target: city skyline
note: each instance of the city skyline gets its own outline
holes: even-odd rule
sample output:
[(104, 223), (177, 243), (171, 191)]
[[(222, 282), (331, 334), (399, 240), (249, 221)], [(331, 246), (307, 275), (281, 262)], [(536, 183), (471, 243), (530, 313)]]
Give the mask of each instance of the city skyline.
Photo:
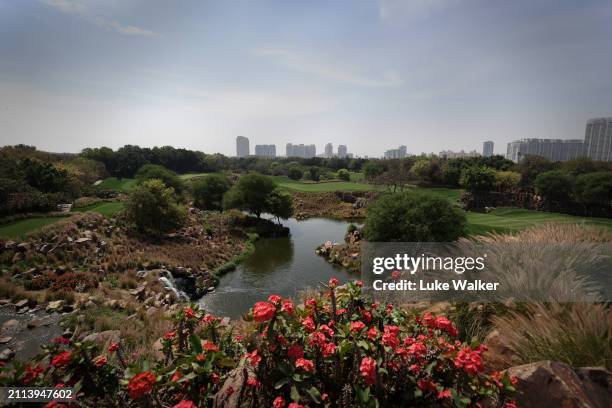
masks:
[(50, 151), (77, 152), (86, 147), (107, 146), (115, 149), (125, 144), (148, 146), (172, 145), (212, 153), (234, 154), (234, 136), (242, 134), (282, 147), (287, 139), (323, 145), (328, 141), (347, 142), (356, 156), (380, 156), (391, 146), (407, 145), (413, 153), (480, 149), (483, 140), (492, 140), (499, 155), (508, 141), (533, 137), (568, 139), (582, 137), (586, 119), (610, 115), (612, 111), (612, 87), (606, 79), (612, 69), (612, 56), (606, 52), (612, 32), (612, 3), (603, 1), (526, 1), (504, 2), (440, 0), (433, 1), (361, 0), (346, 2), (205, 2), (186, 0), (179, 7), (162, 0), (89, 1), (85, 0), (45, 0), (22, 2), (0, 0), (0, 145), (25, 143)]

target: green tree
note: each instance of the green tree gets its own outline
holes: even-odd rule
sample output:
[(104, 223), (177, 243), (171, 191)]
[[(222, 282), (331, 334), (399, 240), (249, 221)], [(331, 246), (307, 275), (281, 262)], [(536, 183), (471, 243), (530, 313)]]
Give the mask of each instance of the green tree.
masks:
[(567, 199), (571, 195), (573, 182), (572, 177), (564, 171), (560, 170), (552, 170), (538, 174), (534, 181), (534, 186), (536, 193), (548, 199), (557, 200)]
[(224, 195), (223, 202), (224, 209), (237, 208), (249, 212), (260, 218), (261, 214), (268, 210), (268, 197), (277, 188), (274, 182), (270, 177), (255, 173), (251, 173), (241, 177), (233, 187)]
[(192, 184), (192, 192), (194, 200), (194, 205), (199, 208), (205, 210), (221, 210), (222, 208), (224, 194), (230, 189), (231, 185), (227, 177), (224, 174), (214, 173), (204, 177), (195, 179)]
[(308, 171), (310, 180), (315, 181), (319, 181), (321, 176), (321, 172), (319, 167), (313, 166), (311, 167), (310, 167)]
[(338, 179), (345, 181), (350, 181), (350, 172), (346, 169), (340, 169), (339, 171), (338, 169), (337, 175)]
[(436, 161), (432, 160), (424, 159), (416, 161), (410, 170), (411, 174), (418, 179), (423, 181), (434, 182), (438, 177), (439, 171), (439, 167)]
[(385, 171), (381, 163), (377, 161), (370, 160), (365, 164), (362, 167), (364, 173), (364, 177), (369, 181), (372, 181), (382, 174)]
[(172, 187), (175, 193), (179, 195), (183, 193), (183, 182), (174, 172), (160, 165), (150, 164), (144, 164), (138, 171), (135, 177), (138, 183), (141, 184), (147, 180), (156, 179), (160, 180), (168, 187)]
[(576, 179), (574, 190), (574, 197), (577, 202), (584, 204), (605, 205), (609, 205), (612, 200), (612, 171), (604, 171), (580, 175)]
[(484, 192), (493, 190), (496, 181), (495, 174), (495, 170), (487, 167), (477, 166), (472, 166), (462, 170), (460, 181), (460, 185), (468, 191), (473, 193), (478, 192)]
[(534, 181), (538, 174), (554, 169), (554, 163), (543, 157), (539, 156), (532, 155), (528, 155), (521, 159), (516, 171), (520, 172), (522, 176), (521, 180), (524, 185), (528, 186), (532, 185)]
[(173, 188), (166, 186), (163, 181), (157, 179), (145, 180), (133, 190), (125, 204), (125, 216), (127, 221), (135, 226), (140, 233), (147, 234), (157, 237), (164, 233), (180, 228), (186, 222), (186, 213), (185, 208), (177, 204), (175, 194)]
[(496, 187), (498, 191), (505, 192), (509, 192), (516, 188), (520, 185), (521, 175), (520, 173), (511, 171), (499, 171), (495, 173), (495, 179)]
[(300, 169), (299, 167), (295, 166), (294, 167), (290, 167), (287, 174), (290, 179), (295, 180), (299, 180), (303, 177), (303, 173)]
[(292, 196), (289, 194), (276, 189), (269, 196), (267, 200), (268, 206), (268, 212), (275, 216), (280, 224), (281, 219), (286, 219), (290, 218), (293, 214), (293, 203)]
[(448, 242), (453, 241), (465, 234), (466, 226), (466, 219), (464, 213), (459, 209), (455, 207), (447, 200), (428, 193), (403, 192), (399, 193), (386, 193), (368, 206), (364, 227), (364, 235), (368, 240), (376, 242)]

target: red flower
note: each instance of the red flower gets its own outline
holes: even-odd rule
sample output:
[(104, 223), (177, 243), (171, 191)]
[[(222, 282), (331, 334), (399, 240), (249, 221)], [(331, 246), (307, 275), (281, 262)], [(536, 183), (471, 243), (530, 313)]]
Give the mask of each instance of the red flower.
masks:
[(462, 368), (466, 373), (471, 375), (475, 375), (484, 370), (482, 358), (479, 352), (468, 347), (463, 347), (458, 353), (454, 361), (455, 368)]
[(415, 355), (415, 357), (419, 358), (427, 353), (427, 348), (423, 343), (417, 342), (413, 342), (408, 348), (408, 352), (414, 355)]
[(391, 275), (393, 279), (398, 279), (401, 275), (400, 271), (396, 271), (398, 270), (394, 271), (393, 271)]
[(274, 304), (278, 304), (281, 300), (282, 299), (281, 296), (275, 295), (271, 295), (268, 297), (268, 301)]
[(283, 300), (281, 309), (284, 313), (285, 312), (290, 315), (293, 315), (295, 309), (294, 306), (293, 302), (290, 300)]
[(437, 328), (443, 330), (447, 331), (448, 334), (453, 337), (457, 336), (457, 330), (452, 323), (447, 317), (443, 316), (440, 316), (435, 319), (434, 323)]
[(515, 402), (513, 401), (509, 401), (504, 404), (504, 408), (517, 408), (517, 406)]
[(439, 391), (437, 395), (437, 399), (441, 399), (452, 398), (452, 395), (451, 390), (447, 389), (446, 389), (442, 391)]
[(61, 404), (57, 401), (52, 401), (48, 403), (43, 407), (46, 408), (66, 408), (66, 406), (62, 404)]
[(197, 356), (196, 354), (196, 359), (198, 362), (202, 362), (205, 361), (206, 357), (202, 354), (198, 354)]
[(71, 353), (66, 351), (67, 352), (62, 352), (55, 356), (50, 364), (56, 367), (62, 367), (70, 363), (72, 357)]
[(377, 338), (379, 334), (378, 330), (374, 327), (372, 327), (367, 331), (367, 335), (369, 339), (373, 339), (372, 340)]
[(59, 336), (51, 340), (55, 343), (67, 345), (71, 342), (70, 341), (69, 339), (62, 336)]
[(107, 360), (106, 357), (102, 356), (99, 356), (94, 359), (94, 363), (97, 367), (101, 367), (107, 364)]
[(282, 396), (278, 396), (274, 399), (273, 404), (273, 408), (284, 408), (286, 404), (286, 402)]
[(328, 326), (329, 325), (324, 324), (319, 327), (319, 329), (320, 331), (326, 333), (330, 338), (334, 336), (335, 331)]
[(306, 331), (311, 332), (313, 332), (316, 328), (315, 324), (313, 319), (310, 316), (303, 320), (302, 321), (302, 325)]
[(425, 392), (430, 391), (434, 392), (437, 391), (437, 387), (435, 383), (430, 380), (419, 379), (417, 383), (418, 386), (421, 391)]
[(178, 382), (183, 376), (181, 372), (177, 370), (175, 372), (171, 378), (171, 381), (174, 382)]
[(184, 310), (185, 316), (188, 318), (195, 318), (196, 316), (194, 310), (190, 307), (185, 307)]
[(294, 358), (298, 359), (299, 358), (303, 358), (304, 354), (303, 348), (298, 344), (294, 344), (289, 347), (289, 348), (287, 353), (289, 358)]
[(130, 397), (135, 400), (141, 398), (142, 396), (151, 392), (154, 384), (156, 383), (156, 378), (150, 371), (146, 371), (136, 375), (129, 380), (128, 385), (128, 389)]
[(120, 347), (118, 343), (113, 343), (109, 346), (108, 351), (110, 352), (114, 352), (120, 349), (118, 348)]
[(253, 308), (253, 316), (254, 320), (261, 323), (269, 320), (273, 318), (276, 312), (276, 307), (272, 304), (268, 302), (256, 302)]
[(371, 323), (372, 319), (372, 314), (370, 311), (366, 310), (362, 310), (361, 313), (361, 314), (363, 318), (367, 323)]
[(371, 385), (376, 383), (376, 368), (377, 364), (375, 360), (370, 357), (364, 357), (361, 361), (359, 370), (361, 374), (365, 381), (366, 385)]
[(258, 380), (254, 377), (249, 377), (247, 381), (247, 385), (251, 387), (258, 387), (260, 384), (259, 380)]
[(314, 298), (310, 298), (305, 301), (305, 306), (310, 307), (316, 307), (316, 300)]
[(322, 347), (326, 342), (326, 338), (324, 334), (320, 332), (314, 332), (309, 335), (309, 344), (311, 347), (314, 346)]
[(206, 351), (209, 351), (216, 352), (220, 351), (219, 347), (213, 343), (209, 341), (205, 341), (203, 345), (203, 349)]
[(304, 406), (297, 403), (293, 403), (293, 402), (288, 405), (288, 408), (304, 408)]
[(336, 288), (338, 286), (339, 282), (340, 281), (336, 278), (331, 278), (328, 283), (328, 286), (332, 289)]
[(355, 282), (356, 286), (361, 287), (363, 286), (363, 282), (362, 280), (358, 280), (356, 281)]
[(183, 400), (178, 403), (179, 404), (174, 405), (174, 407), (172, 408), (197, 408), (197, 406), (191, 401), (187, 400)]
[(206, 314), (202, 319), (201, 321), (204, 323), (208, 324), (214, 322), (221, 319), (219, 319), (219, 318), (209, 314)]
[(311, 372), (314, 370), (314, 363), (310, 360), (309, 360), (302, 358), (298, 358), (295, 363), (296, 368), (302, 368), (304, 371)]
[(261, 359), (261, 357), (258, 353), (258, 350), (254, 350), (253, 352), (247, 353), (245, 357), (248, 359), (251, 365), (256, 366), (260, 363)]
[(335, 353), (336, 349), (336, 345), (335, 344), (330, 342), (331, 343), (327, 343), (322, 349), (322, 352), (324, 357), (327, 357)]
[(360, 321), (350, 322), (350, 331), (353, 332), (359, 332), (367, 326), (362, 322)]
[(174, 339), (176, 335), (176, 331), (170, 331), (164, 334), (164, 339), (166, 340), (170, 340)]
[(218, 384), (220, 381), (220, 375), (217, 373), (213, 372), (211, 375), (211, 380), (214, 384)]
[(27, 385), (37, 378), (37, 377), (45, 371), (43, 367), (37, 366), (33, 368), (29, 365), (24, 368), (24, 370), (25, 374), (23, 380), (22, 378), (23, 385)]

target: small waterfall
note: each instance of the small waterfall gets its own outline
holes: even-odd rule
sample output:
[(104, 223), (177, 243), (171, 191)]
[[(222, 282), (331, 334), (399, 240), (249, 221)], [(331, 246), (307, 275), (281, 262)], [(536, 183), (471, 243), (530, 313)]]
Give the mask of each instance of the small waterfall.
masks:
[(165, 288), (172, 291), (176, 296), (179, 301), (189, 301), (190, 297), (186, 293), (179, 289), (175, 279), (170, 271), (165, 270), (160, 273), (159, 281), (163, 284)]

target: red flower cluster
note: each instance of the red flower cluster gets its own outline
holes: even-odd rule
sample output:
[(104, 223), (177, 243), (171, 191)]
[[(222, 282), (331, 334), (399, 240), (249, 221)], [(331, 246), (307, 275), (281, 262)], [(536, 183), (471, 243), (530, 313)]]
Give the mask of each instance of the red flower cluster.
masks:
[(298, 358), (295, 363), (296, 368), (302, 368), (304, 371), (311, 372), (314, 370), (314, 363), (310, 360), (309, 360), (302, 358)]
[(67, 365), (70, 363), (72, 356), (73, 355), (69, 352), (65, 351), (66, 352), (62, 352), (57, 355), (52, 359), (51, 364), (52, 365), (59, 368)]
[(468, 374), (472, 375), (476, 375), (484, 370), (484, 366), (483, 363), (480, 349), (474, 350), (468, 347), (463, 347), (458, 353), (454, 361), (455, 368), (461, 368)]
[(265, 322), (271, 320), (274, 316), (276, 312), (276, 306), (271, 303), (267, 302), (256, 302), (253, 308), (253, 317), (255, 321), (260, 322)]
[(146, 371), (136, 375), (129, 380), (128, 385), (128, 389), (130, 397), (135, 400), (140, 398), (145, 395), (151, 392), (154, 384), (156, 383), (156, 377), (150, 371)]
[(376, 377), (377, 363), (373, 358), (369, 357), (364, 357), (361, 361), (359, 369), (361, 375), (364, 379), (367, 385), (371, 385), (376, 383)]

